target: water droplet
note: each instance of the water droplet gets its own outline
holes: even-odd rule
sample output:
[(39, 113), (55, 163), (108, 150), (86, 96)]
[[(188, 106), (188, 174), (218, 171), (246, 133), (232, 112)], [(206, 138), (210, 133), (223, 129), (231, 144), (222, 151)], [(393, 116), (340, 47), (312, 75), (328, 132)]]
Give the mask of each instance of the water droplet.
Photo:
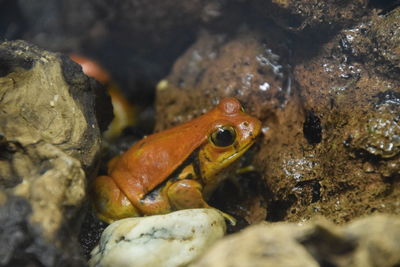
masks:
[(263, 91), (267, 91), (270, 87), (269, 83), (265, 82), (259, 86), (259, 89)]

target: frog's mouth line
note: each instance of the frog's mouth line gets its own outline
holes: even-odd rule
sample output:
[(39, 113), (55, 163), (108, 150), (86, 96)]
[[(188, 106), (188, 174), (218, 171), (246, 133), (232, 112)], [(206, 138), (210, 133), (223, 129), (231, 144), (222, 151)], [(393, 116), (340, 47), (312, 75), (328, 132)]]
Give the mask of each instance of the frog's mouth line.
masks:
[(214, 177), (218, 177), (221, 172), (230, 166), (232, 166), (231, 163), (236, 160), (240, 158), (240, 156), (246, 152), (255, 142), (255, 138), (253, 138), (250, 142), (235, 153), (227, 157), (222, 159), (221, 162), (222, 168), (212, 175), (213, 179), (210, 179), (211, 175), (208, 180), (207, 178), (205, 181), (203, 176), (200, 177), (205, 185), (203, 192), (205, 195), (209, 195), (210, 193), (214, 191), (215, 188), (223, 178), (223, 176), (221, 176), (218, 180)]
[(220, 162), (225, 162), (230, 160), (231, 158), (235, 157), (236, 159), (238, 158), (248, 150), (255, 142), (255, 138), (252, 140), (246, 145), (241, 149), (239, 150), (235, 153), (221, 160), (223, 161)]

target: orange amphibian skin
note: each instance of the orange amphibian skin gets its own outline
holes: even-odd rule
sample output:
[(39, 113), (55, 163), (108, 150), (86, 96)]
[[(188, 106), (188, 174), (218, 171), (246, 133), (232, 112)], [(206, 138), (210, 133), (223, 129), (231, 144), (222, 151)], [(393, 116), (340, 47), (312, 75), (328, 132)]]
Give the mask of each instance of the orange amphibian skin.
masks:
[[(260, 133), (261, 123), (258, 119), (245, 113), (238, 100), (234, 98), (225, 98), (212, 110), (205, 114), (178, 126), (146, 137), (136, 143), (128, 151), (108, 162), (108, 175), (97, 177), (94, 182), (93, 194), (95, 210), (99, 218), (109, 223), (122, 218), (166, 213), (176, 210), (190, 208), (205, 208), (209, 207), (205, 201), (216, 187), (224, 178), (223, 171), (248, 150)], [(224, 213), (222, 214), (234, 224), (234, 219), (230, 216)]]

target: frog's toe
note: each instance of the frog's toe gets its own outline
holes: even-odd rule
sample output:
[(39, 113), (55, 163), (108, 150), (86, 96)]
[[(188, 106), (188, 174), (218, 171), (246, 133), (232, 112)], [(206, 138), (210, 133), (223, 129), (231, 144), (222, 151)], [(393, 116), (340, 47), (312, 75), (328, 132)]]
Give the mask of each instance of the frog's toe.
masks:
[(220, 212), (223, 217), (233, 226), (235, 226), (237, 222), (237, 220), (232, 216), (217, 209), (216, 210)]

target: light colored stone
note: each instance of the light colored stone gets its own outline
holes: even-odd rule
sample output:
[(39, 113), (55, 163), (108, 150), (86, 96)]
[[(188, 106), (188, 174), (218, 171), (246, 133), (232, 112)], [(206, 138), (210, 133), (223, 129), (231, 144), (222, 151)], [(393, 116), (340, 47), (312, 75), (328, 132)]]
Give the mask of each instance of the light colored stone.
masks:
[(197, 262), (192, 265), (194, 267), (235, 267), (250, 266), (299, 267), (316, 267), (320, 265), (317, 262), (309, 253), (295, 238), (302, 237), (303, 233), (309, 231), (309, 226), (297, 226), (287, 223), (265, 224), (264, 223), (250, 227), (243, 231), (229, 236), (218, 242)]
[(357, 247), (350, 262), (347, 266), (354, 266), (358, 267), (371, 266), (387, 267), (392, 266), (398, 266), (400, 262), (400, 217), (396, 215), (379, 214), (355, 220), (344, 229), (344, 234), (350, 239), (357, 240)]
[(396, 215), (378, 214), (355, 220), (347, 225), (339, 226), (334, 224), (322, 217), (318, 217), (302, 225), (282, 222), (278, 223), (264, 223), (250, 227), (239, 233), (231, 235), (218, 242), (198, 261), (193, 263), (190, 267), (228, 267), (265, 266), (284, 267), (289, 266), (293, 267), (324, 266), (353, 267), (398, 266), (400, 262), (400, 217)]
[(82, 257), (77, 240), (82, 212), (86, 198), (87, 178), (95, 175), (100, 151), (100, 130), (96, 120), (95, 103), (97, 99), (94, 93), (104, 89), (83, 74), (81, 67), (63, 55), (46, 51), (24, 41), (0, 42), (0, 189), (5, 191), (0, 196), (0, 233), (6, 233), (0, 238), (1, 256), (0, 265), (12, 266), (84, 266), (86, 260)]
[(103, 233), (99, 244), (91, 253), (92, 257), (89, 262), (89, 266), (94, 267), (104, 267), (111, 266), (115, 267), (146, 266), (180, 266), (185, 265), (194, 260), (216, 241), (224, 235), (226, 229), (226, 225), (223, 217), (216, 209), (189, 209), (174, 212), (169, 214), (135, 218), (130, 218), (117, 221), (107, 227)]
[(30, 220), (40, 226), (48, 240), (56, 239), (59, 231), (63, 226), (70, 223), (66, 221), (75, 216), (79, 212), (85, 196), (86, 186), (85, 170), (89, 175), (94, 166), (100, 150), (100, 134), (95, 115), (94, 102), (94, 92), (89, 80), (76, 64), (57, 54), (42, 50), (23, 41), (0, 43), (0, 57), (6, 64), (1, 67), (0, 84), (0, 142), (5, 149), (6, 160), (0, 160), (0, 185), (7, 189), (9, 193), (28, 199), (33, 210)]

